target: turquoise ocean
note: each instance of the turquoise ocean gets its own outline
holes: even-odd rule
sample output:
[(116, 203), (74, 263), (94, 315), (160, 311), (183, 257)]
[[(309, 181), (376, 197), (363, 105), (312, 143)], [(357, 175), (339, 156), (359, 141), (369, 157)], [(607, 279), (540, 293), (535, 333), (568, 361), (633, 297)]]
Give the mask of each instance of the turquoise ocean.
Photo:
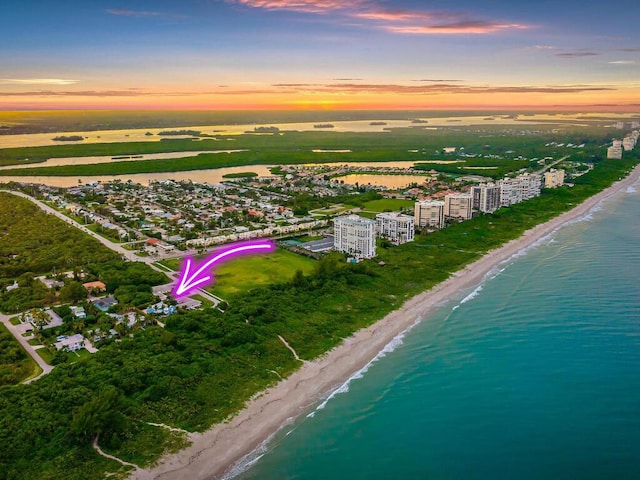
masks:
[(466, 291), (396, 339), (368, 366), (330, 396), (285, 427), (233, 473), (243, 479), (640, 479), (640, 195), (638, 185), (607, 199), (582, 218), (571, 222), (496, 268), (474, 291)]

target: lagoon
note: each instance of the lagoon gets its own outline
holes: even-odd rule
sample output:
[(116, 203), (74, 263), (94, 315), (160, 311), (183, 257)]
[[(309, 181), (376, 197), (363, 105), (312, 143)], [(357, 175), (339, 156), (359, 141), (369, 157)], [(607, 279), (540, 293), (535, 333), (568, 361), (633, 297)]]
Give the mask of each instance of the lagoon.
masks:
[[(125, 182), (130, 181), (145, 185), (152, 181), (174, 180), (179, 181), (190, 181), (213, 184), (218, 184), (225, 180), (230, 180), (224, 175), (245, 172), (253, 172), (261, 176), (267, 176), (271, 175), (270, 169), (276, 165), (245, 165), (241, 166), (171, 172), (159, 172), (119, 175), (98, 175), (77, 177), (73, 176), (0, 176), (0, 183), (16, 182), (25, 183), (37, 183), (57, 187), (67, 188), (91, 182), (107, 182), (118, 180)], [(401, 188), (413, 182), (422, 182), (427, 177), (424, 175), (364, 175), (365, 178), (373, 177), (361, 184), (384, 185), (393, 188)], [(340, 167), (345, 166), (378, 168), (382, 167), (401, 168), (410, 169), (416, 162), (412, 161), (392, 161), (388, 162), (348, 162), (305, 164), (296, 165), (300, 167), (315, 166)], [(66, 159), (55, 159), (59, 161), (75, 160), (79, 164), (106, 163), (102, 159), (113, 157), (79, 157)], [(181, 155), (183, 159), (195, 152), (182, 152), (173, 154), (156, 154), (165, 155), (169, 158), (176, 158), (175, 155)], [(388, 180), (389, 184), (372, 183), (386, 177), (394, 177)], [(24, 165), (25, 169), (45, 165), (41, 163)], [(360, 174), (353, 174), (346, 177), (358, 176)], [(144, 155), (148, 157), (152, 155)]]
[[(300, 122), (294, 123), (224, 125), (180, 126), (157, 128), (144, 128), (111, 130), (77, 131), (49, 133), (10, 135), (0, 135), (0, 148), (97, 143), (156, 141), (163, 139), (192, 138), (199, 141), (205, 140), (221, 144), (235, 140), (224, 136), (238, 135), (248, 132), (253, 133), (255, 128), (272, 126), (284, 131), (318, 131), (314, 126), (317, 122)], [(451, 116), (447, 117), (429, 116), (420, 116), (417, 120), (425, 123), (414, 123), (415, 119), (397, 120), (384, 120), (385, 125), (373, 124), (370, 120), (332, 121), (332, 132), (384, 132), (393, 128), (411, 128), (430, 129), (444, 127), (450, 128), (473, 125), (499, 125), (522, 126), (545, 122), (570, 123), (584, 125), (586, 121), (596, 121), (597, 117), (591, 120), (584, 114), (533, 114), (529, 115), (496, 115), (489, 117), (483, 115)], [(168, 130), (194, 130), (213, 137), (198, 138), (189, 135), (169, 136), (158, 136), (160, 132)], [(53, 141), (53, 138), (62, 136), (81, 136), (84, 140), (68, 142)], [(607, 117), (613, 117), (611, 122), (627, 118), (608, 114)]]
[(397, 175), (387, 174), (351, 174), (343, 176), (336, 177), (332, 180), (342, 181), (346, 184), (353, 185), (358, 185), (362, 186), (367, 185), (371, 185), (390, 188), (393, 189), (404, 188), (414, 183), (420, 184), (431, 178), (431, 176), (425, 175), (409, 175), (401, 174)]

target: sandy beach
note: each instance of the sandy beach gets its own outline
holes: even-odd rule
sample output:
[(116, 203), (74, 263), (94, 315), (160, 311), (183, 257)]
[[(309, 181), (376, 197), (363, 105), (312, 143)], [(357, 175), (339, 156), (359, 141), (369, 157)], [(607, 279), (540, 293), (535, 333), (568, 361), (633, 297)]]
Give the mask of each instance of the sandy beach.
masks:
[(204, 433), (190, 435), (192, 445), (176, 454), (165, 456), (154, 469), (135, 471), (130, 478), (139, 480), (200, 479), (222, 478), (237, 462), (256, 448), (285, 424), (302, 413), (312, 405), (327, 397), (332, 391), (369, 362), (395, 337), (412, 326), (419, 317), (425, 319), (445, 302), (462, 294), (481, 283), (491, 270), (570, 221), (582, 217), (601, 201), (637, 182), (640, 178), (640, 165), (629, 176), (587, 200), (570, 211), (527, 231), (520, 237), (488, 253), (480, 259), (454, 274), (450, 278), (431, 289), (410, 299), (400, 308), (369, 327), (358, 331), (340, 345), (313, 362), (306, 362), (298, 371), (255, 398), (229, 422), (216, 425)]

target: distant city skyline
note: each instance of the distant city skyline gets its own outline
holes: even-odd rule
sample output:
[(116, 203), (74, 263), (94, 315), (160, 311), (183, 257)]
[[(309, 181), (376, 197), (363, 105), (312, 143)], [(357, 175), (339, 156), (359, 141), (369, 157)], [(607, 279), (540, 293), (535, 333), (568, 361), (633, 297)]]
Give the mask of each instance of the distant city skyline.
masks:
[(53, 2), (45, 0), (28, 0), (0, 4), (0, 110), (43, 109), (513, 109), (639, 111), (640, 107), (640, 33), (637, 28), (640, 6), (632, 1), (588, 2), (543, 0), (523, 3), (503, 1), (329, 0), (110, 0)]

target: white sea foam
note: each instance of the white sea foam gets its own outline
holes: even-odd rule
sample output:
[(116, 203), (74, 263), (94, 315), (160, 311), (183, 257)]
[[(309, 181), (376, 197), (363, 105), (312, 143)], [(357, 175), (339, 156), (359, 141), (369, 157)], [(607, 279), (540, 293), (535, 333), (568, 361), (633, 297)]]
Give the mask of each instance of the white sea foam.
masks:
[(226, 472), (222, 478), (222, 480), (229, 480), (243, 473), (250, 468), (263, 457), (267, 450), (267, 441), (271, 440), (271, 436), (257, 448), (249, 454), (243, 457)]
[[(333, 390), (325, 400), (317, 406), (315, 410), (307, 415), (307, 419), (314, 417), (316, 412), (325, 408), (329, 401), (337, 395), (341, 393), (345, 393), (349, 391), (349, 385), (352, 381), (363, 377), (373, 363), (379, 359), (394, 351), (398, 346), (402, 345), (405, 334), (409, 331), (423, 319), (419, 318), (410, 327), (397, 335), (387, 344), (383, 348), (377, 355), (362, 368), (356, 372), (341, 385), (337, 389)], [(267, 453), (269, 445), (278, 431), (266, 438), (256, 449), (243, 457), (230, 468), (224, 475), (222, 480), (229, 480), (241, 474), (250, 468)], [(292, 423), (295, 418), (291, 417), (280, 427), (279, 431), (286, 426)], [(284, 436), (288, 436), (295, 428), (287, 432)]]
[(321, 403), (317, 406), (315, 410), (307, 415), (307, 419), (314, 417), (316, 412), (325, 408), (329, 401), (339, 394), (348, 392), (350, 383), (353, 381), (363, 377), (373, 363), (395, 350), (398, 346), (402, 345), (406, 333), (412, 329), (417, 324), (421, 321), (420, 317), (416, 322), (407, 329), (397, 335), (371, 360), (363, 367), (346, 380), (344, 383), (330, 393), (328, 397)]
[(481, 284), (478, 286), (469, 294), (460, 301), (460, 305), (464, 304), (468, 302), (477, 297), (482, 290), (483, 288), (483, 284)]
[[(277, 432), (275, 432), (270, 435), (255, 449), (243, 457), (224, 473), (222, 480), (229, 480), (241, 474), (249, 469), (267, 453), (268, 445), (273, 439)], [(289, 418), (282, 426), (281, 428), (289, 424), (293, 421), (293, 418)]]
[(626, 193), (637, 193), (637, 189), (635, 184), (630, 186), (629, 186), (626, 191)]

